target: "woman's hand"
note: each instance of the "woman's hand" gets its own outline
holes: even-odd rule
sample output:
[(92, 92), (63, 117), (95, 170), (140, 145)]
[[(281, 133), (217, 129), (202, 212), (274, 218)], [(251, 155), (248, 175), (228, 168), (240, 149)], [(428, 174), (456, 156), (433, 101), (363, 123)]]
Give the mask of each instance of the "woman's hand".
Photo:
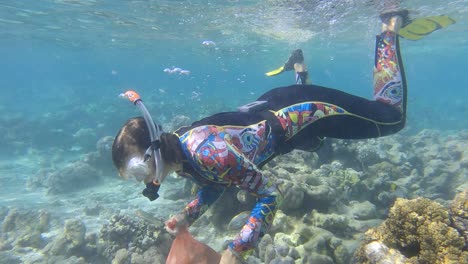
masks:
[(165, 227), (166, 231), (175, 236), (179, 233), (180, 227), (188, 227), (188, 222), (187, 217), (185, 213), (181, 213), (171, 217), (170, 219), (165, 222)]
[(230, 249), (226, 249), (223, 253), (221, 257), (220, 264), (242, 264), (242, 262), (234, 255)]

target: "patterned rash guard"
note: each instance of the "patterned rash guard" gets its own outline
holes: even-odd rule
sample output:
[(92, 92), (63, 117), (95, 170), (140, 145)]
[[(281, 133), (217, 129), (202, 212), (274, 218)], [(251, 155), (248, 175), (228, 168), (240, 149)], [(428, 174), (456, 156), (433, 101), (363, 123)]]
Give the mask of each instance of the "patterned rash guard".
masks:
[(227, 126), (205, 125), (196, 127), (179, 136), (183, 151), (191, 166), (196, 173), (190, 176), (196, 181), (203, 183), (195, 199), (186, 206), (185, 211), (192, 223), (224, 192), (224, 187), (234, 185), (258, 197), (257, 202), (248, 220), (237, 237), (229, 246), (234, 253), (245, 259), (254, 248), (260, 238), (267, 232), (272, 222), (280, 200), (280, 193), (272, 180), (264, 175), (257, 169), (257, 165), (265, 161), (273, 155), (275, 140), (267, 125), (265, 120), (248, 126)]

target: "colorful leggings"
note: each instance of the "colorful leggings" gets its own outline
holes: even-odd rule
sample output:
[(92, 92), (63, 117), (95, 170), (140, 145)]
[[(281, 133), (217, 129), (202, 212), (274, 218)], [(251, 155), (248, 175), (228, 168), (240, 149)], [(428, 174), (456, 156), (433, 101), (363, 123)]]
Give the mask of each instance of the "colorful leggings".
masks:
[(301, 149), (310, 142), (320, 142), (315, 139), (325, 137), (345, 139), (358, 139), (379, 137), (395, 133), (404, 127), (406, 116), (406, 103), (407, 91), (405, 77), (399, 49), (398, 36), (392, 32), (385, 32), (377, 36), (374, 75), (374, 100), (370, 100), (356, 96), (334, 89), (313, 85), (296, 85), (274, 89), (261, 96), (258, 100), (267, 100), (273, 105), (273, 111), (285, 131), (285, 135), (287, 151), (297, 148)]

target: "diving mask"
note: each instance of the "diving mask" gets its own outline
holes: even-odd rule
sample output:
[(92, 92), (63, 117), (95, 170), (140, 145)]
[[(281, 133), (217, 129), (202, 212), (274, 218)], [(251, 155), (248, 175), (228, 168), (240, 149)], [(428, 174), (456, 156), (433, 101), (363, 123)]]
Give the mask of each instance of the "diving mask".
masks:
[(150, 170), (148, 165), (146, 161), (142, 158), (138, 157), (132, 157), (128, 162), (127, 167), (126, 165), (125, 177), (128, 178), (133, 178), (137, 181), (140, 182), (144, 181), (146, 177), (150, 174)]

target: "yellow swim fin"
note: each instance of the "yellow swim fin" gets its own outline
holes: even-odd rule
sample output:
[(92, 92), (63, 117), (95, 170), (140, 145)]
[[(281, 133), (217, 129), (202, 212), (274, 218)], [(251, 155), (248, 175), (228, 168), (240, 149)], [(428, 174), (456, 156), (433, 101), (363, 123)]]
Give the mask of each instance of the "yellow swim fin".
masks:
[(290, 56), (283, 66), (280, 67), (276, 69), (266, 73), (267, 76), (274, 76), (279, 74), (285, 71), (289, 71), (294, 70), (294, 64), (297, 63), (303, 63), (304, 59), (302, 50), (301, 49), (297, 49), (293, 51), (292, 52)]
[(283, 72), (284, 70), (284, 66), (283, 66), (279, 67), (279, 68), (266, 73), (267, 76), (274, 76), (279, 74)]
[(409, 24), (399, 30), (398, 34), (403, 37), (410, 40), (418, 40), (439, 29), (441, 29), (457, 22), (445, 14), (440, 16), (436, 16), (420, 18), (412, 20)]

